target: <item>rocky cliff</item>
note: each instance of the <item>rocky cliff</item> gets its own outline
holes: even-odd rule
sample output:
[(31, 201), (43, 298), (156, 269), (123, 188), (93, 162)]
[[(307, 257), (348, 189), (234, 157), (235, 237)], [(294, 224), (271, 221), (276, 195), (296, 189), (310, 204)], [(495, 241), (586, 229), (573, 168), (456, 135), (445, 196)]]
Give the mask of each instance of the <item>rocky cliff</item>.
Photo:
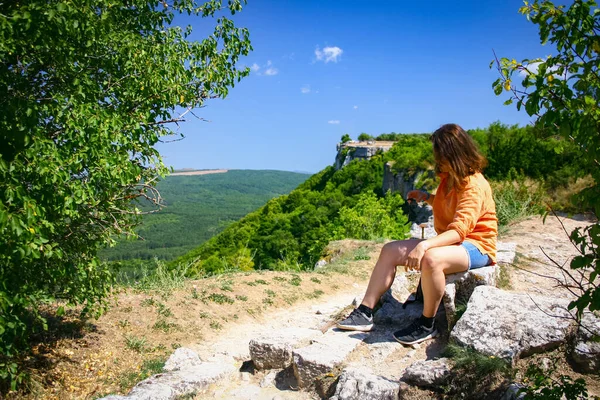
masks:
[[(429, 180), (433, 178), (433, 171), (418, 171), (411, 173), (407, 171), (395, 171), (393, 167), (395, 162), (391, 161), (385, 164), (384, 169), (384, 175), (382, 185), (382, 192), (387, 193), (388, 191), (400, 193), (401, 197), (406, 200), (408, 192), (417, 188), (417, 183), (425, 178)], [(368, 160), (376, 154), (390, 150), (395, 142), (391, 141), (380, 141), (356, 142), (353, 141), (345, 143), (341, 143), (337, 145), (337, 153), (335, 163), (335, 168), (340, 169), (355, 159), (364, 160)], [(408, 208), (408, 216), (410, 221), (419, 224), (428, 221), (432, 214), (430, 206), (419, 206), (415, 204), (411, 204)]]

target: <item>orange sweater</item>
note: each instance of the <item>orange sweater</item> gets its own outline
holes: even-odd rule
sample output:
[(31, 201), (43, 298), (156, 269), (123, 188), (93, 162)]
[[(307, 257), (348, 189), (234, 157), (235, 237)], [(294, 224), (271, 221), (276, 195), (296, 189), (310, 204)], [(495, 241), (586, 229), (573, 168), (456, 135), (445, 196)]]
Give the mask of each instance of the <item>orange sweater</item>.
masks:
[(476, 173), (466, 178), (466, 184), (462, 190), (458, 191), (453, 188), (450, 192), (446, 194), (447, 174), (441, 174), (442, 179), (433, 200), (434, 228), (438, 234), (450, 230), (454, 230), (459, 233), (462, 242), (467, 241), (476, 246), (482, 253), (490, 256), (495, 264), (496, 260), (497, 221), (495, 205), (490, 186), (481, 173)]

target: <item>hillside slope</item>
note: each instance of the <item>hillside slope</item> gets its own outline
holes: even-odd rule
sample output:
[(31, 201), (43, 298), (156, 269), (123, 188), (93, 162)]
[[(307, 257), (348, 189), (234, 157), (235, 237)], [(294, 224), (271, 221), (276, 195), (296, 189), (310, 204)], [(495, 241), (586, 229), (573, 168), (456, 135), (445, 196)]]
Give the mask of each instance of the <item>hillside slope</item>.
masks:
[[(295, 172), (266, 170), (230, 170), (224, 173), (186, 176), (169, 176), (157, 185), (166, 206), (162, 210), (156, 213), (145, 215), (137, 232), (143, 240), (121, 240), (116, 247), (104, 250), (101, 255), (107, 261), (138, 259), (147, 260), (156, 257), (160, 259), (170, 260), (187, 252), (220, 232), (231, 223), (265, 204), (268, 200), (288, 193), (307, 179), (309, 175)], [(153, 209), (146, 205), (145, 210)]]

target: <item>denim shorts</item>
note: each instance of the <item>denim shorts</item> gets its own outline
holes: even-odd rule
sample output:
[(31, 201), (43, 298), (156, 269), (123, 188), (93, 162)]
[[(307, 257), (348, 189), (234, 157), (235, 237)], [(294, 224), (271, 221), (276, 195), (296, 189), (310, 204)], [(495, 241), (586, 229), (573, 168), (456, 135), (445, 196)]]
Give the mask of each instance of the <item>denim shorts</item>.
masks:
[(466, 250), (468, 255), (469, 263), (468, 269), (474, 269), (483, 267), (491, 264), (492, 262), (491, 258), (487, 255), (482, 254), (480, 250), (473, 244), (465, 240), (461, 245)]

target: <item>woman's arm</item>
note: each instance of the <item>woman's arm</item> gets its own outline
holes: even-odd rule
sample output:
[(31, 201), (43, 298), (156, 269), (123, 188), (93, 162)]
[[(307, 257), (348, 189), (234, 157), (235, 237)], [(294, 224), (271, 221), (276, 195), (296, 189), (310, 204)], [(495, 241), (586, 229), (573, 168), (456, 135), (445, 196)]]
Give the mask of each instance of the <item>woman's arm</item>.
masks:
[(413, 190), (407, 193), (407, 199), (413, 199), (419, 202), (426, 201), (429, 205), (433, 205), (433, 202), (435, 195), (434, 195), (422, 190)]

